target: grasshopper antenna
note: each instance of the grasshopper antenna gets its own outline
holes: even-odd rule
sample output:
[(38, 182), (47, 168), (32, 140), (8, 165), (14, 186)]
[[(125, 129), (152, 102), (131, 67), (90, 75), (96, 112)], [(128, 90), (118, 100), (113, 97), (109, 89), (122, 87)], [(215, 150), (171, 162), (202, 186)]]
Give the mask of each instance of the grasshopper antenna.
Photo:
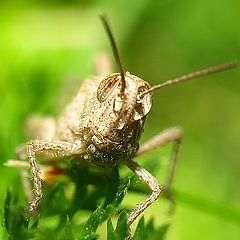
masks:
[(125, 76), (123, 68), (121, 62), (117, 47), (112, 32), (110, 28), (110, 24), (108, 22), (106, 15), (102, 14), (100, 14), (100, 17), (106, 31), (110, 41), (112, 48), (115, 59), (118, 66), (121, 77), (121, 83), (122, 81), (121, 88), (121, 93), (124, 93), (125, 87), (126, 87)]
[(239, 61), (235, 61), (233, 62), (225, 63), (223, 64), (207, 68), (193, 72), (171, 80), (169, 80), (165, 82), (154, 86), (139, 95), (139, 99), (140, 99), (145, 95), (149, 93), (151, 93), (158, 89), (163, 88), (167, 86), (175, 84), (186, 81), (204, 76), (212, 74), (229, 70), (235, 68), (240, 67), (240, 63)]

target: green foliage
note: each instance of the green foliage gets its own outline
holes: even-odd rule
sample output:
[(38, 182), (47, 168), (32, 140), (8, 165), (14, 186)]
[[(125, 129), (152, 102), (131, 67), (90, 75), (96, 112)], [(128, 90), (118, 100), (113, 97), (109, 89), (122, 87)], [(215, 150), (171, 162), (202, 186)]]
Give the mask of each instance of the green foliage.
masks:
[(9, 240), (10, 239), (17, 239), (18, 237), (21, 239), (26, 239), (34, 234), (33, 233), (32, 230), (31, 232), (32, 227), (30, 227), (30, 231), (26, 231), (29, 229), (29, 220), (27, 217), (23, 207), (20, 203), (18, 198), (15, 194), (8, 190), (5, 197), (4, 208), (4, 217), (3, 221), (5, 230), (5, 234), (8, 233)]
[(112, 222), (110, 218), (108, 219), (107, 226), (107, 239), (110, 240), (118, 240), (125, 239), (127, 237), (128, 233), (127, 216), (127, 215), (126, 211), (122, 211), (119, 217), (117, 224), (116, 229), (114, 230)]
[(144, 217), (142, 217), (139, 221), (138, 225), (136, 229), (135, 236), (134, 234), (133, 240), (158, 240), (164, 239), (164, 238), (169, 226), (170, 225), (166, 224), (162, 226), (157, 229), (155, 229), (153, 223), (153, 219), (147, 223), (147, 225), (144, 224)]
[[(95, 170), (92, 172), (87, 168), (76, 168), (75, 164), (70, 172), (74, 171), (78, 175), (72, 176), (76, 188), (73, 194), (69, 197), (67, 195), (63, 184), (57, 184), (51, 191), (47, 192), (41, 206), (40, 212), (33, 217), (24, 206), (24, 200), (17, 199), (15, 191), (7, 191), (4, 204), (4, 215), (3, 219), (5, 234), (10, 239), (46, 239), (46, 238), (70, 240), (80, 239), (91, 240), (99, 238), (98, 228), (103, 222), (107, 220), (107, 240), (119, 240), (124, 239), (128, 236), (127, 213), (127, 209), (122, 210), (120, 205), (130, 186), (130, 178), (126, 177), (120, 181), (119, 176), (119, 172), (117, 168), (111, 170), (107, 170), (104, 175), (99, 175)], [(144, 239), (140, 236), (149, 236), (145, 233), (150, 229), (151, 235), (155, 234), (160, 237), (164, 235), (159, 230), (155, 230), (151, 221), (146, 227), (142, 218), (139, 223), (133, 239)], [(81, 214), (83, 210), (93, 211), (84, 223), (78, 223), (75, 216), (77, 213)], [(89, 180), (96, 180), (101, 176), (103, 186), (97, 186), (93, 189), (88, 188)], [(54, 227), (50, 224), (46, 224), (51, 218), (55, 219), (57, 223)], [(112, 220), (117, 217), (118, 221), (114, 230)], [(85, 177), (80, 184), (79, 176)], [(98, 194), (103, 191), (107, 194)], [(114, 195), (112, 191), (115, 187)]]

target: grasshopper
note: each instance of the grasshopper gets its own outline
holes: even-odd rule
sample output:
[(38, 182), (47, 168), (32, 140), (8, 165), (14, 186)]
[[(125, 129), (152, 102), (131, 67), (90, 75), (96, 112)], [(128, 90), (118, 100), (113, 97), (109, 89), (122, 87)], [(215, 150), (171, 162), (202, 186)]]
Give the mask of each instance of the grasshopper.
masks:
[[(47, 153), (54, 153), (57, 160), (54, 161), (54, 167), (59, 163), (61, 158), (68, 159), (73, 157), (87, 163), (102, 167), (113, 167), (120, 164), (124, 164), (134, 172), (142, 182), (146, 184), (151, 190), (152, 194), (129, 213), (127, 222), (129, 226), (133, 223), (143, 211), (156, 200), (162, 192), (163, 188), (151, 174), (132, 159), (172, 141), (174, 144), (173, 152), (167, 177), (166, 191), (170, 193), (173, 177), (182, 136), (182, 130), (176, 127), (165, 130), (146, 142), (140, 147), (139, 142), (143, 129), (145, 120), (152, 107), (152, 96), (154, 91), (168, 86), (215, 73), (232, 69), (240, 66), (239, 62), (231, 62), (197, 71), (165, 82), (151, 87), (149, 83), (136, 76), (124, 71), (120, 59), (117, 47), (111, 30), (106, 18), (103, 14), (101, 18), (111, 44), (117, 65), (120, 73), (114, 73), (103, 76), (103, 73), (109, 72), (104, 64), (98, 66), (98, 76), (87, 79), (80, 88), (77, 94), (66, 107), (57, 119), (49, 118), (38, 119), (34, 126), (35, 135), (42, 136), (37, 140), (32, 140), (17, 149), (17, 156), (19, 160), (9, 160), (5, 165), (25, 168), (30, 166), (31, 172), (33, 178), (34, 196), (31, 196), (31, 191), (26, 190), (29, 199), (31, 199), (29, 210), (32, 212), (36, 211), (42, 199), (43, 195), (41, 182), (42, 178), (40, 170), (44, 169), (37, 164), (36, 158), (36, 154), (40, 153), (44, 155), (46, 160), (51, 159)], [(29, 189), (28, 182), (24, 181), (25, 189)], [(28, 158), (29, 163), (19, 161)], [(51, 161), (49, 160), (47, 165), (51, 167)]]

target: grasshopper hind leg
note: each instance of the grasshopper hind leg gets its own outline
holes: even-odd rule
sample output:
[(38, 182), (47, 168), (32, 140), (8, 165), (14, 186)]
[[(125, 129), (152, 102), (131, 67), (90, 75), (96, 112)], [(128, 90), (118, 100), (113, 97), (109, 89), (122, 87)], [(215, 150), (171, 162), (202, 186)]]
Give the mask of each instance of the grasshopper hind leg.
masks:
[(177, 160), (181, 144), (182, 136), (182, 132), (181, 128), (177, 127), (173, 127), (173, 128), (166, 129), (166, 130), (158, 134), (150, 139), (140, 147), (139, 151), (138, 151), (136, 156), (139, 156), (152, 150), (168, 143), (173, 143), (172, 155), (170, 160), (166, 178), (164, 186), (164, 193), (165, 191), (167, 197), (170, 202), (169, 213), (173, 213), (175, 208), (175, 203), (174, 196), (172, 190), (172, 186), (174, 175), (176, 168)]

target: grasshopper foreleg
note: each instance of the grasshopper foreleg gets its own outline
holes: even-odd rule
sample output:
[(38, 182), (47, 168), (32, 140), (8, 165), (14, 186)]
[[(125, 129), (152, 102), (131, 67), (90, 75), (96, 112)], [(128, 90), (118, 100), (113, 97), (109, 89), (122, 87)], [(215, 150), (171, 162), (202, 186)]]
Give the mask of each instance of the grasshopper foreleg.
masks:
[(35, 140), (27, 143), (27, 147), (26, 148), (27, 154), (29, 161), (30, 167), (32, 172), (34, 189), (34, 197), (30, 204), (30, 211), (33, 212), (36, 210), (42, 198), (42, 188), (41, 184), (42, 180), (40, 171), (38, 166), (36, 162), (36, 152), (52, 151), (57, 153), (58, 154), (61, 152), (62, 155), (66, 156), (73, 155), (76, 150), (76, 147), (71, 143), (60, 141)]

